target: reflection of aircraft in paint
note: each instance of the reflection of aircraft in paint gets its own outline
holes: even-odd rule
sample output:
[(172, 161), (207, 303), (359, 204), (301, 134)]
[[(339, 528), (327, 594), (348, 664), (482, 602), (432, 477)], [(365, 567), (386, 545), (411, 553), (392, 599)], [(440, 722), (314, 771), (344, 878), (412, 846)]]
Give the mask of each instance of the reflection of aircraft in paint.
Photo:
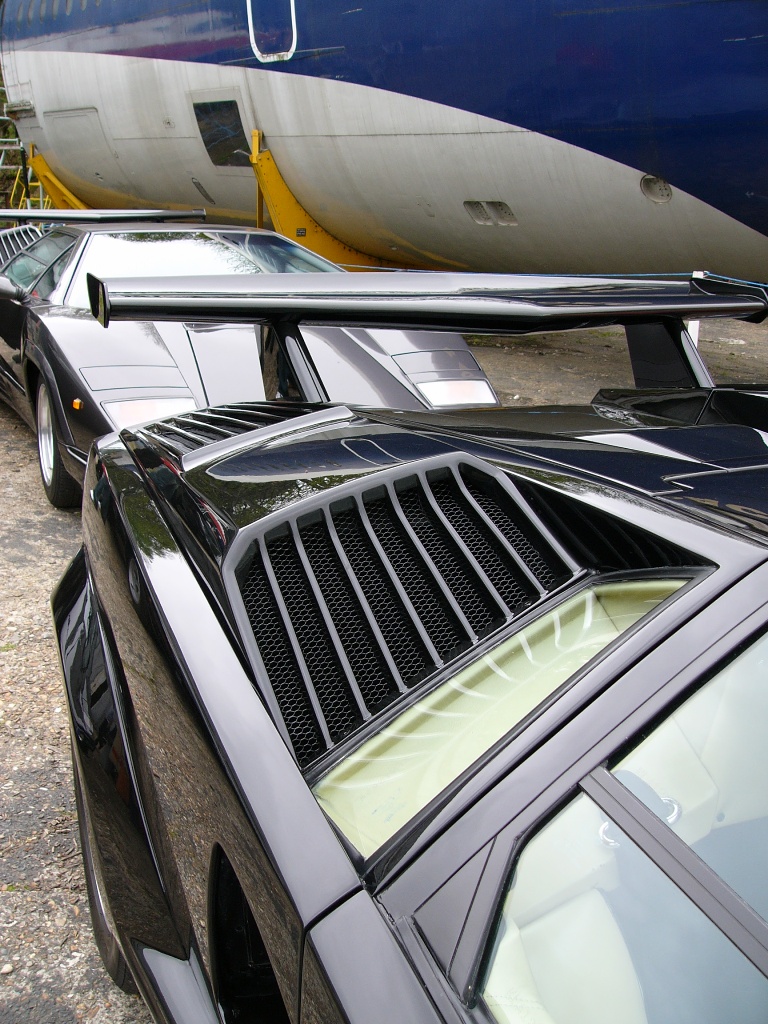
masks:
[(3, 68), (11, 112), (21, 135), (80, 200), (92, 206), (199, 205), (202, 197), (218, 219), (254, 220), (256, 188), (248, 157), (253, 129), (258, 129), (293, 196), (330, 234), (375, 257), (429, 266), (506, 271), (665, 271), (700, 268), (761, 280), (768, 275), (768, 7), (752, 1), (620, 0), (607, 6), (596, 0), (455, 0), (438, 6), (410, 0), (152, 0), (5, 0), (2, 12)]

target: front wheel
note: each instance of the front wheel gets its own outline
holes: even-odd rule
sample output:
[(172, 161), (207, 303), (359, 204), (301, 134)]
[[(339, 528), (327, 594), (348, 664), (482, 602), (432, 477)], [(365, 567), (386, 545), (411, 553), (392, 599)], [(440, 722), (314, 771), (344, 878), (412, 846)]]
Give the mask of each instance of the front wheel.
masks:
[(81, 489), (67, 472), (63, 464), (57, 442), (51, 398), (46, 383), (41, 380), (38, 386), (36, 401), (36, 423), (39, 464), (42, 483), (47, 497), (51, 504), (58, 508), (68, 508), (79, 504), (81, 499)]
[(93, 834), (81, 782), (76, 755), (72, 750), (72, 761), (76, 806), (81, 849), (89, 908), (96, 945), (105, 968), (115, 984), (125, 992), (132, 993), (138, 991), (127, 963), (124, 958), (107, 918), (105, 898), (98, 868), (99, 852), (93, 841)]

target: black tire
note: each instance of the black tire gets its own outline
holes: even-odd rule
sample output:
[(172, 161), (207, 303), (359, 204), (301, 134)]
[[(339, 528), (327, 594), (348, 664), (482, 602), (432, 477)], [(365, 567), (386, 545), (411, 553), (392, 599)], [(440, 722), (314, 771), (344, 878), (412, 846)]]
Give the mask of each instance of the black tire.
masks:
[(56, 508), (69, 508), (80, 504), (82, 497), (81, 487), (66, 471), (61, 458), (56, 432), (54, 415), (49, 391), (45, 382), (41, 380), (38, 385), (36, 397), (35, 412), (39, 465), (42, 484), (49, 502)]
[(90, 820), (83, 794), (77, 759), (73, 750), (72, 759), (74, 786), (81, 851), (90, 913), (95, 942), (102, 961), (107, 972), (118, 987), (127, 993), (136, 994), (137, 989), (129, 968), (116, 939), (111, 930), (105, 911), (105, 902), (99, 880), (99, 874), (97, 869), (99, 854), (94, 842)]

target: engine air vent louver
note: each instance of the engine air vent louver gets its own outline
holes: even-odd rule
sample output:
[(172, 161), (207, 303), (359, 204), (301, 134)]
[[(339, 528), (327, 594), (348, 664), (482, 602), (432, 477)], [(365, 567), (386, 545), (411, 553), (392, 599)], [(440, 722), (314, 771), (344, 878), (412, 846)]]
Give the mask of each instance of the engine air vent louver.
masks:
[(211, 444), (243, 434), (311, 411), (313, 407), (297, 404), (286, 408), (276, 407), (272, 404), (244, 403), (219, 406), (213, 409), (202, 409), (169, 418), (141, 427), (141, 433), (154, 442), (160, 443), (168, 451), (178, 458)]
[(521, 489), (539, 516), (556, 534), (585, 568), (609, 571), (688, 567), (708, 564), (706, 561), (632, 524), (553, 492), (547, 492), (545, 497), (534, 488), (521, 485)]
[(580, 571), (522, 500), (518, 491), (502, 474), (496, 475), (463, 456), (448, 461), (442, 456), (413, 467), (387, 470), (344, 487), (344, 497), (324, 501), (271, 529), (254, 530), (241, 538), (249, 548), (234, 572), (255, 646), (251, 648), (259, 678), (268, 680), (272, 692), (265, 694), (301, 765), (305, 767), (402, 694)]

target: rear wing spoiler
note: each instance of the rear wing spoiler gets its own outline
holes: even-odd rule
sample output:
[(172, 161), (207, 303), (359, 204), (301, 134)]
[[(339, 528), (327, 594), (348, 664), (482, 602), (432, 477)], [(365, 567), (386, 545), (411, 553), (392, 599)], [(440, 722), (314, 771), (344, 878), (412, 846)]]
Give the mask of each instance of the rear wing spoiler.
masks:
[(704, 274), (663, 277), (536, 276), (406, 272), (312, 273), (308, 274), (260, 274), (219, 277), (136, 278), (103, 280), (87, 276), (92, 314), (106, 327), (111, 320), (166, 320), (187, 322), (352, 325), (358, 327), (441, 330), (469, 333), (519, 334), (620, 324), (628, 326), (714, 317), (733, 317), (758, 322), (768, 316), (768, 291), (765, 286)]
[(52, 224), (158, 222), (185, 220), (206, 220), (207, 213), (205, 209), (179, 210), (154, 209), (3, 209), (0, 212), (0, 223), (6, 222), (19, 224), (26, 223)]

